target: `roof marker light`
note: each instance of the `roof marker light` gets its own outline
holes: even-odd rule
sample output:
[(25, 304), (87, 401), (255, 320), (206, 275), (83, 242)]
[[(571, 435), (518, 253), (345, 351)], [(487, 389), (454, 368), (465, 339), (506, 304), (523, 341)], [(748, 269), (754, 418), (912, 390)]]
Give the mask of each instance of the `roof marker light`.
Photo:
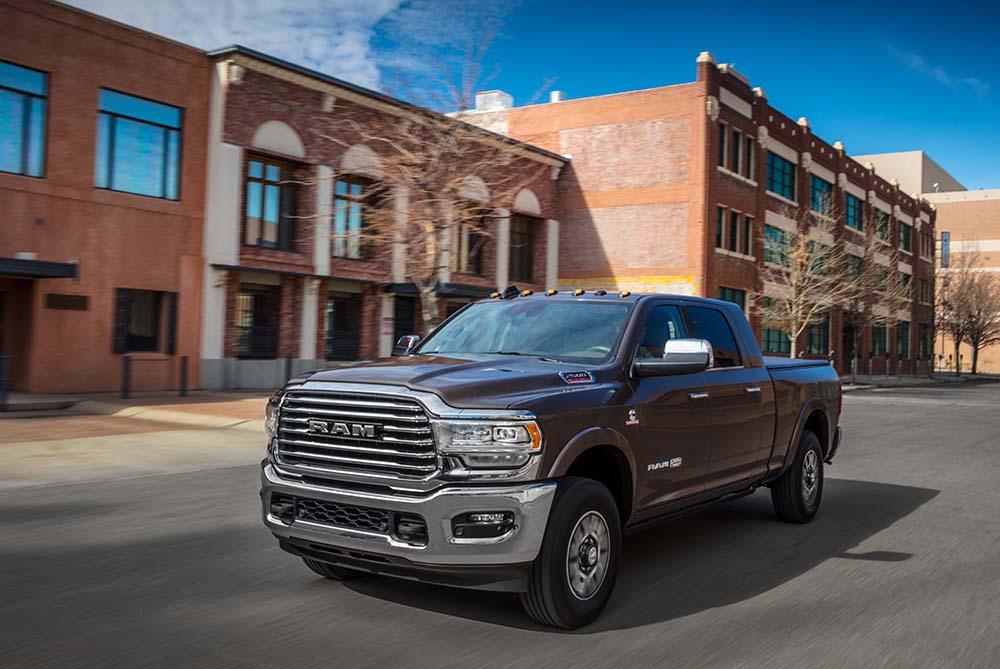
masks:
[(624, 298), (629, 296), (631, 294), (630, 291), (626, 290), (620, 292), (620, 297)]
[(552, 296), (558, 294), (558, 290), (554, 289), (549, 289), (546, 293), (547, 296)]
[(522, 291), (521, 295), (526, 297), (532, 295), (533, 291), (529, 289), (525, 289), (527, 290)]
[(600, 290), (596, 290), (594, 294), (597, 296), (602, 296), (607, 294), (607, 291), (602, 289), (598, 289)]
[(575, 295), (573, 296), (578, 296), (583, 295), (585, 291), (579, 288), (574, 290), (573, 294)]
[(490, 299), (495, 299), (499, 297), (499, 292), (494, 292), (490, 294)]

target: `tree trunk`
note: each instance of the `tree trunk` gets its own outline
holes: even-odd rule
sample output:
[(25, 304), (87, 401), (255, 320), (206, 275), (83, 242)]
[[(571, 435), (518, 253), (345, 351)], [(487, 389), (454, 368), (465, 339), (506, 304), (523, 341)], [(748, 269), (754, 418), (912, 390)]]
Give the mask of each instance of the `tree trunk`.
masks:
[(436, 285), (420, 288), (420, 301), (422, 321), (422, 337), (426, 337), (438, 324), (440, 320), (439, 314), (438, 299), (436, 291)]
[(955, 375), (960, 377), (961, 373), (961, 364), (960, 349), (961, 341), (956, 339), (955, 344)]
[(980, 348), (979, 344), (972, 344), (972, 363), (971, 372), (974, 376), (977, 372), (978, 355)]
[(798, 358), (798, 350), (797, 337), (793, 338), (790, 338), (790, 358)]

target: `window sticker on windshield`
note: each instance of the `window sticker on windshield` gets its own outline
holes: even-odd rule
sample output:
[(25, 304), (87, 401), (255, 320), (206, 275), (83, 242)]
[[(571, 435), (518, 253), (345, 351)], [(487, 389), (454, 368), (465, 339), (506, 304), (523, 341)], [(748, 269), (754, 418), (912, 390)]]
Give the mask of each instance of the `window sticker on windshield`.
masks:
[(562, 379), (568, 384), (590, 383), (594, 383), (594, 378), (590, 372), (586, 371), (574, 371), (570, 372), (561, 372), (559, 373)]

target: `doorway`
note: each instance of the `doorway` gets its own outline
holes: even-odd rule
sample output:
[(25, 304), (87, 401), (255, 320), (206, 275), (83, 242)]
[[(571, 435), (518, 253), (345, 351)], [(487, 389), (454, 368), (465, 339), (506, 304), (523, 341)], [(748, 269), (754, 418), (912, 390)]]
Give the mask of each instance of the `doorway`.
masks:
[(393, 342), (395, 343), (403, 336), (411, 334), (416, 334), (415, 325), (415, 315), (416, 299), (410, 296), (396, 295), (394, 301), (394, 327)]
[(842, 332), (842, 343), (841, 347), (842, 355), (842, 362), (841, 373), (848, 374), (852, 371), (852, 365), (855, 355), (855, 331), (853, 325), (845, 322)]

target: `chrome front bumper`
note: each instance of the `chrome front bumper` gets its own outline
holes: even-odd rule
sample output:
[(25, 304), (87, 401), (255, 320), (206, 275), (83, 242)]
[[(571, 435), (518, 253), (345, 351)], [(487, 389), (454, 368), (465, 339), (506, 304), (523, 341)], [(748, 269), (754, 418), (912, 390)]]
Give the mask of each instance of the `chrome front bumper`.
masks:
[[(447, 486), (421, 496), (379, 494), (315, 485), (281, 477), (269, 461), (263, 465), (261, 492), (265, 525), (279, 538), (401, 559), (416, 565), (441, 566), (506, 565), (529, 562), (535, 559), (541, 546), (556, 487), (555, 481), (509, 485), (467, 486)], [(351, 529), (297, 519), (287, 523), (269, 513), (271, 495), (277, 493), (301, 497), (308, 497), (337, 503), (420, 515), (427, 521), (427, 545), (416, 545), (399, 540), (389, 535)], [(503, 536), (486, 539), (463, 539), (452, 534), (451, 521), (455, 516), (471, 511), (509, 511), (514, 513), (514, 528)]]

